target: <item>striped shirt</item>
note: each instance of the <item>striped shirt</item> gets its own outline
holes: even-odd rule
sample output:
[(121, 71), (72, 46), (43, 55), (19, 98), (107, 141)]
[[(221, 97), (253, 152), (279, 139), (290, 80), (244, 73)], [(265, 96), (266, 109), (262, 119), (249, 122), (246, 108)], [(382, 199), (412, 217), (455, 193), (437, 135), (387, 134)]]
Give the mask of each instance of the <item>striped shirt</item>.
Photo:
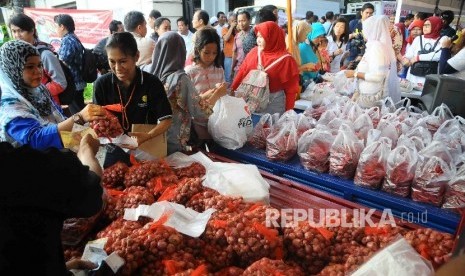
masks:
[(186, 73), (190, 78), (199, 94), (203, 93), (210, 89), (213, 89), (217, 83), (222, 83), (225, 81), (224, 76), (224, 72), (223, 68), (219, 67), (215, 67), (213, 64), (207, 68), (204, 68), (199, 65), (194, 63), (194, 64), (190, 65), (185, 68)]

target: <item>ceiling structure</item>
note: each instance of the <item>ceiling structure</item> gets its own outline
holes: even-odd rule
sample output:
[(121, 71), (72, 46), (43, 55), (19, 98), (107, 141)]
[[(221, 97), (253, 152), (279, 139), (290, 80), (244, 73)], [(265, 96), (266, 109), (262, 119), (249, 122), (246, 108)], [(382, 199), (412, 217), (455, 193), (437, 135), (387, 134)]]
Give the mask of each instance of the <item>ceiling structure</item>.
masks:
[[(396, 5), (402, 4), (402, 10), (411, 10), (416, 11), (427, 12), (431, 13), (435, 10), (437, 0), (398, 0)], [(440, 0), (438, 6), (440, 10), (451, 10), (455, 12), (453, 13), (459, 14), (461, 4), (463, 0)]]

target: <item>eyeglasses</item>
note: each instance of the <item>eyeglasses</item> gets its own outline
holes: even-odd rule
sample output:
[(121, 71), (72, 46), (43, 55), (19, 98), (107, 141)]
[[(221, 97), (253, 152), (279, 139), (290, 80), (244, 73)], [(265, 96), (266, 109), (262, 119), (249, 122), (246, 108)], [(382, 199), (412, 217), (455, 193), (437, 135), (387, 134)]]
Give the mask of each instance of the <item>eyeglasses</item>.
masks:
[(431, 24), (425, 24), (422, 26), (427, 27), (431, 27)]

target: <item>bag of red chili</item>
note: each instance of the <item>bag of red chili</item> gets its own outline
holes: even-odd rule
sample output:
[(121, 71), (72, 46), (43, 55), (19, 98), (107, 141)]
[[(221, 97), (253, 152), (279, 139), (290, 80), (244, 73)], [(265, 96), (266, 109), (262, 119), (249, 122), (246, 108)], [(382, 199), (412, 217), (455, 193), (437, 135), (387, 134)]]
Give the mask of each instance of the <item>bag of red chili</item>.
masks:
[(104, 119), (96, 120), (90, 122), (89, 124), (91, 128), (95, 131), (98, 137), (114, 138), (124, 133), (123, 129), (117, 117), (111, 112), (108, 110), (112, 110), (118, 113), (118, 105), (104, 106), (106, 113)]
[(420, 152), (420, 160), (417, 165), (415, 172), (415, 177), (412, 186), (412, 200), (432, 204), (436, 206), (441, 206), (447, 186), (449, 182), (455, 174), (455, 168), (452, 157), (444, 144), (435, 140), (434, 142)]
[(300, 158), (300, 162), (305, 169), (314, 171), (322, 173), (328, 172), (329, 168), (329, 163), (330, 149), (333, 142), (334, 138), (329, 129), (324, 126), (316, 128), (306, 131), (298, 141), (298, 154)]
[(266, 140), (266, 155), (268, 159), (273, 160), (282, 161), (286, 161), (292, 158), (297, 152), (297, 141), (298, 143), (297, 130), (294, 121), (286, 121), (281, 124), (276, 124), (271, 131)]
[(456, 174), (451, 180), (448, 184), (444, 203), (442, 207), (445, 208), (461, 208), (465, 207), (465, 164), (461, 164), (463, 165), (458, 169)]
[(273, 125), (274, 121), (273, 116), (267, 113), (262, 115), (259, 121), (255, 126), (252, 133), (247, 142), (249, 144), (254, 147), (258, 149), (265, 149), (266, 145), (266, 138), (269, 134)]
[(374, 142), (367, 146), (361, 153), (356, 172), (354, 179), (354, 184), (364, 187), (374, 189), (378, 189), (380, 186), (386, 174), (386, 164), (388, 156), (391, 150), (391, 140), (386, 137), (381, 137), (380, 140)]
[(337, 135), (330, 149), (330, 155), (329, 162), (330, 160), (329, 173), (332, 175), (338, 176), (342, 178), (349, 179), (354, 177), (360, 156), (360, 155), (364, 148), (363, 142), (359, 140), (352, 128), (348, 125), (344, 123), (340, 127)]

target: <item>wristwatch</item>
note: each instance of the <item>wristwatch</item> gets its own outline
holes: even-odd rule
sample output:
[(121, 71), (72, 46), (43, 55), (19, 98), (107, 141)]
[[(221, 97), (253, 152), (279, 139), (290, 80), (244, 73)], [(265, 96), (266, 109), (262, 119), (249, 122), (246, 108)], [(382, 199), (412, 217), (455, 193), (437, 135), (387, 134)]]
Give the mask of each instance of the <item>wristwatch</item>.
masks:
[(81, 125), (84, 125), (85, 123), (85, 122), (81, 114), (79, 113), (77, 113), (72, 116), (74, 123)]

